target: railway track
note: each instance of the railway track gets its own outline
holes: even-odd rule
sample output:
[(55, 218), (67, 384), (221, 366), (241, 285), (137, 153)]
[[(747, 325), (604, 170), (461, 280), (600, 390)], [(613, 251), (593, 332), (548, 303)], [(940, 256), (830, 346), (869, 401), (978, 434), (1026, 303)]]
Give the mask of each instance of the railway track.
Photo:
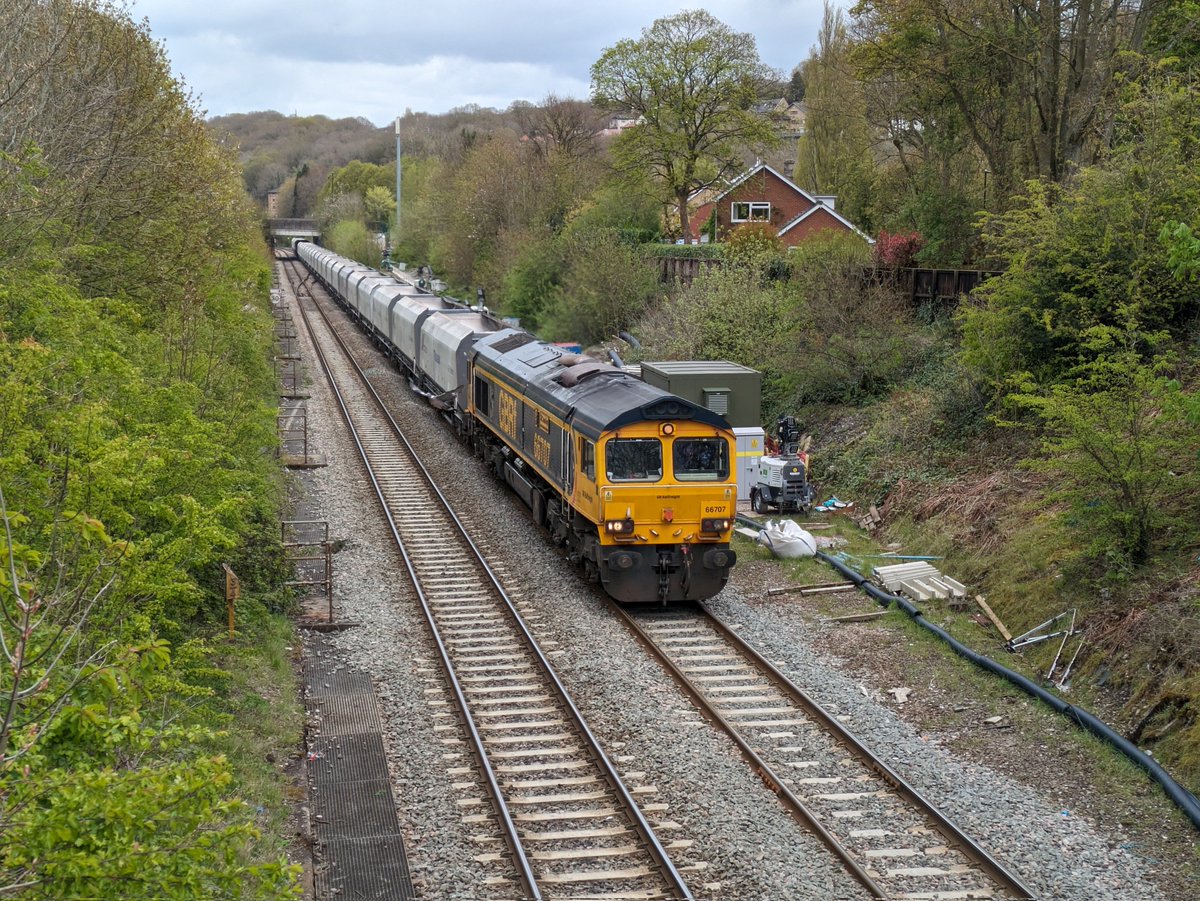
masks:
[(691, 894), (632, 797), (564, 689), (498, 579), (430, 477), (328, 319), (317, 296), (321, 289), (297, 276), (298, 263), (284, 263), (294, 286), (301, 315), (397, 544), (427, 620), (486, 796), (475, 810), (491, 806), (492, 813), (467, 813), (464, 821), (488, 832), (476, 838), (487, 851), (481, 858), (512, 874), (506, 896), (516, 890), (522, 898), (691, 899)]
[(812, 829), (874, 897), (912, 901), (958, 901), (962, 899), (1030, 899), (1030, 891), (848, 732), (837, 719), (825, 711), (723, 623), (705, 606), (634, 611), (611, 604), (669, 669), (712, 721), (729, 734), (769, 787)]

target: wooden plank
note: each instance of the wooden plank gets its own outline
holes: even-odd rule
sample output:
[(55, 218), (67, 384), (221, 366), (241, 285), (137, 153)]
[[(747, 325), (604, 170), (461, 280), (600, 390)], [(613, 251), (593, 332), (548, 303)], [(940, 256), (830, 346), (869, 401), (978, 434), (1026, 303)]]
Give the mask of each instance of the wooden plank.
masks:
[(982, 595), (976, 595), (975, 600), (980, 607), (990, 620), (996, 627), (1006, 642), (1012, 642), (1012, 636), (1000, 619), (992, 610)]
[(886, 615), (887, 611), (877, 611), (868, 613), (858, 614), (829, 618), (824, 622), (862, 622), (876, 619)]
[(836, 583), (825, 583), (796, 586), (787, 586), (767, 589), (766, 595), (771, 596), (792, 593), (798, 593), (802, 594), (809, 593), (837, 592), (855, 589), (854, 582), (838, 582)]

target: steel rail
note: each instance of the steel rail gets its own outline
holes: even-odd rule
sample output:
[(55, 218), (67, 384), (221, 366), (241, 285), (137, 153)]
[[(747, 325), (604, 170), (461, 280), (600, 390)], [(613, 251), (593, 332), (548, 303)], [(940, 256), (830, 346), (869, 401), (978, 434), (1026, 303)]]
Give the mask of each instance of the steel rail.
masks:
[[(957, 843), (958, 848), (991, 880), (1005, 891), (1024, 901), (1035, 898), (1031, 891), (921, 795), (899, 775), (873, 754), (844, 726), (715, 615), (704, 603), (698, 603), (698, 614), (710, 623), (719, 635), (763, 673), (774, 687), (796, 704), (845, 749), (888, 784), (905, 800), (935, 825), (946, 839)], [(787, 808), (813, 831), (855, 878), (877, 898), (886, 899), (889, 895), (856, 859), (855, 855), (822, 824), (815, 813), (787, 787), (783, 779), (750, 744), (735, 725), (717, 710), (714, 701), (682, 671), (669, 654), (645, 629), (634, 614), (610, 601), (610, 605), (668, 670), (708, 717), (731, 738), (768, 788), (781, 798)]]
[(805, 824), (842, 863), (849, 872), (876, 898), (886, 898), (884, 891), (840, 842), (825, 827), (811, 810), (788, 788), (783, 779), (750, 745), (735, 726), (726, 719), (699, 687), (695, 685), (650, 635), (646, 632), (633, 614), (609, 598), (608, 605), (634, 632), (643, 643), (692, 698), (704, 715), (721, 728), (736, 745), (767, 787), (783, 800), (786, 807)]
[[(624, 805), (633, 827), (671, 891), (684, 901), (691, 901), (693, 896), (631, 794), (541, 649), (498, 577), (402, 431), (385, 404), (310, 291), (309, 295), (327, 327), (392, 431), (411, 456), (411, 461), (450, 519), (509, 613), (550, 684), (558, 694), (564, 708), (610, 788)], [(297, 297), (297, 302), (320, 361), (364, 463), (396, 544), (400, 550), (453, 689), (460, 716), (470, 736), (475, 754), (485, 772), (490, 793), (506, 831), (506, 837), (531, 898), (542, 898), (533, 872), (506, 804), (482, 739), (469, 712), (469, 706), (435, 621), (435, 617), (416, 571), (358, 435), (343, 397), (337, 388), (320, 343), (316, 341), (307, 313)]]
[[(351, 416), (308, 315), (297, 295), (297, 304), (322, 369), (365, 468), (396, 545), (400, 552), (411, 581), (425, 615), (459, 710), (460, 725), (466, 730), (477, 762), (485, 778), (495, 811), (500, 821), (505, 842), (514, 861), (523, 890), (529, 898), (541, 901), (542, 897), (532, 867), (521, 842), (495, 773), (475, 723), (470, 715), (466, 697), (434, 620), (434, 616), (415, 566), (400, 535), (399, 530)], [(340, 339), (329, 325), (330, 331), (341, 344)]]
[(946, 837), (958, 842), (962, 851), (992, 880), (1021, 899), (1034, 899), (1032, 892), (902, 777), (873, 753), (835, 717), (822, 708), (817, 702), (731, 629), (703, 602), (700, 607), (724, 637), (758, 666), (769, 674), (776, 686), (798, 702), (866, 766), (873, 770), (911, 804), (931, 819)]

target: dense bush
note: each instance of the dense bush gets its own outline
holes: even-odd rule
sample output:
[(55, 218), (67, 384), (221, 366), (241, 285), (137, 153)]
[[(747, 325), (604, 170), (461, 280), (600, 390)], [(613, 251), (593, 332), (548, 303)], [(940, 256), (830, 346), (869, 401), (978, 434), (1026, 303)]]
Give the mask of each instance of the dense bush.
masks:
[(273, 602), (279, 479), (273, 460), (275, 387), (270, 365), (269, 263), (233, 157), (214, 143), (156, 42), (118, 6), (51, 0), (0, 9), (0, 66), (22, 69), (0, 108), (0, 130), (7, 152), (0, 165), (0, 398), (0, 783), (0, 893), (35, 899), (102, 898), (288, 897), (294, 877), (281, 861), (256, 862), (254, 815), (238, 798), (238, 781), (221, 753), (225, 678), (205, 638), (223, 617), (218, 564), (255, 560), (245, 571), (246, 610)]
[(657, 273), (643, 261), (639, 248), (627, 244), (616, 231), (600, 230), (574, 232), (566, 238), (567, 267), (559, 290), (545, 317), (545, 335), (554, 340), (572, 340), (587, 344), (597, 343), (631, 326), (660, 293)]

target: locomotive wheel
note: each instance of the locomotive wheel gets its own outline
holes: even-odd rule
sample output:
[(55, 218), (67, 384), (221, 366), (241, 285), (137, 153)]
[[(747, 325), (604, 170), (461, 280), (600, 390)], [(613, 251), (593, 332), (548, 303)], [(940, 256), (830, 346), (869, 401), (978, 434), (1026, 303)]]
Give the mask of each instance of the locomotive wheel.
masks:
[(762, 492), (758, 489), (753, 489), (751, 501), (753, 510), (759, 514), (764, 514), (768, 513), (768, 505)]

